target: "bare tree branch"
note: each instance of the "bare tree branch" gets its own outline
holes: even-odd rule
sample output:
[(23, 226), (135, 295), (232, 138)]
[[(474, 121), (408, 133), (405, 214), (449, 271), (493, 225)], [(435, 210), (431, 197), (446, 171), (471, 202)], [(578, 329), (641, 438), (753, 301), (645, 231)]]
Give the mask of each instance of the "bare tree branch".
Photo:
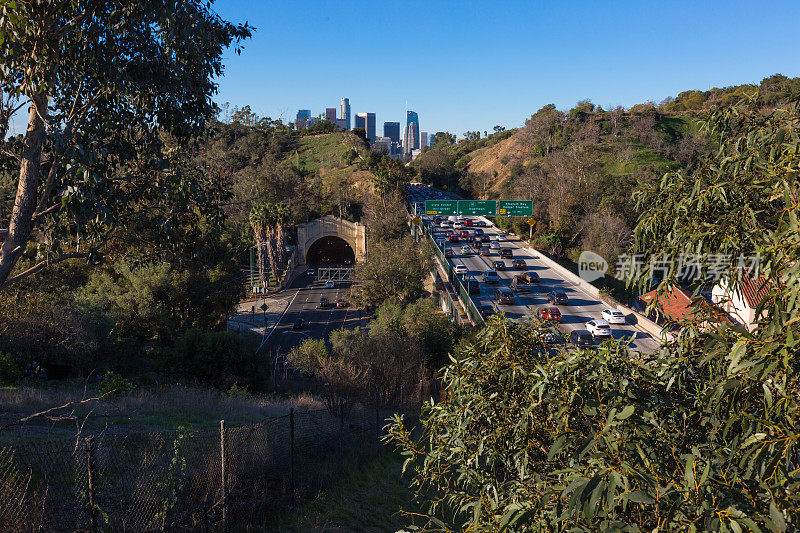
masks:
[(0, 428), (0, 432), (14, 426), (19, 425), (38, 417), (47, 416), (51, 413), (64, 409), (84, 404), (90, 402), (99, 400), (112, 393), (116, 390), (111, 390), (99, 396), (83, 399), (78, 401), (70, 402), (60, 406), (50, 408), (40, 412), (32, 414), (15, 421), (6, 424)]

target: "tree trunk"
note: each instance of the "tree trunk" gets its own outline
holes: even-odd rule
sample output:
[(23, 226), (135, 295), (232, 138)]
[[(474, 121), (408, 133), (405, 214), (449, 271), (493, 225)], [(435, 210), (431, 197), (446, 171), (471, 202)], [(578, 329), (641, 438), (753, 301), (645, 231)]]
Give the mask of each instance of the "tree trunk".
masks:
[(37, 203), (37, 191), (40, 179), (42, 147), (45, 136), (45, 128), (44, 121), (48, 115), (47, 97), (40, 94), (32, 98), (29, 115), (29, 119), (22, 152), (18, 188), (7, 235), (0, 249), (0, 288), (4, 285), (19, 258), (24, 251), (32, 233), (33, 225), (32, 217)]

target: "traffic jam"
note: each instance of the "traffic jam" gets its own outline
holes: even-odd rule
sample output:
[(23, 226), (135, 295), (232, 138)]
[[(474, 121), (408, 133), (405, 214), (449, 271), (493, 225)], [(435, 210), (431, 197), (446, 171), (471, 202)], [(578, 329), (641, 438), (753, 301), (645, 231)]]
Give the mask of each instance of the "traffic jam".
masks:
[[(647, 352), (657, 346), (656, 339), (628, 324), (625, 315), (621, 310), (608, 307), (572, 286), (549, 268), (536, 260), (538, 253), (515, 236), (497, 227), (487, 217), (421, 215), (422, 221), (484, 318), (502, 312), (508, 318), (518, 321), (529, 320), (534, 316), (555, 326), (542, 338), (550, 344), (567, 343), (579, 347), (591, 347), (611, 337), (620, 339), (634, 337), (633, 347)], [(433, 195), (410, 194), (411, 207)]]

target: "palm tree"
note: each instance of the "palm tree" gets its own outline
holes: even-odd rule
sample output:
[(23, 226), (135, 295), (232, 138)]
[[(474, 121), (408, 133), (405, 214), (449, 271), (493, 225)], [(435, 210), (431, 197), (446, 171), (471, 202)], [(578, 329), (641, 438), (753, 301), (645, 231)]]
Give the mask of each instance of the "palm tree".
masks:
[(277, 280), (285, 259), (285, 231), (283, 225), (288, 218), (289, 211), (286, 205), (282, 203), (268, 203), (252, 208), (249, 219), (254, 232), (257, 258), (256, 262), (260, 281), (264, 281), (268, 263), (273, 276)]

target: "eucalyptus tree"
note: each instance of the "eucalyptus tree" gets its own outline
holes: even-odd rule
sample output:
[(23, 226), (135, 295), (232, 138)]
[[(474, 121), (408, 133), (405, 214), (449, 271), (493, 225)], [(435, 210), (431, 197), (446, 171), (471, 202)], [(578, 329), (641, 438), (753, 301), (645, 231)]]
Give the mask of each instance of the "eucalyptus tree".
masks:
[[(232, 44), (238, 54), (252, 27), (228, 23), (211, 9), (212, 2), (152, 0), (131, 1), (111, 0), (0, 0), (0, 101), (0, 169), (16, 178), (17, 190), (0, 255), (0, 288), (57, 262), (79, 257), (94, 262), (102, 260), (102, 249), (120, 225), (138, 210), (159, 211), (152, 206), (172, 197), (182, 197), (181, 214), (166, 208), (161, 227), (166, 231), (186, 213), (197, 215), (212, 207), (197, 197), (197, 178), (169, 168), (163, 143), (165, 134), (183, 142), (203, 126), (216, 109), (211, 97), (218, 91), (215, 79), (223, 73), (222, 54)], [(25, 133), (7, 137), (13, 116), (27, 113)], [(25, 260), (26, 268), (20, 272), (18, 265), (34, 235), (38, 250)]]

